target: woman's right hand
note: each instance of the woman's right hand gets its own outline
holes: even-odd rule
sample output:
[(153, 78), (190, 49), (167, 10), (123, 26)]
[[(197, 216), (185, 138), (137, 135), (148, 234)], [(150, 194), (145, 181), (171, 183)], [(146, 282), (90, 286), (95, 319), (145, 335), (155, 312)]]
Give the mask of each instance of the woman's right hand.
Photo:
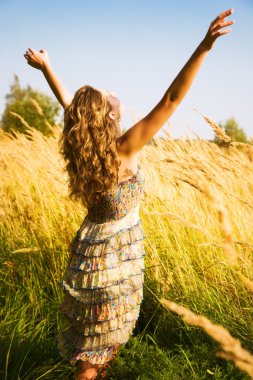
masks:
[(230, 9), (225, 11), (219, 14), (211, 23), (206, 35), (202, 41), (202, 45), (208, 50), (210, 50), (213, 46), (217, 38), (221, 36), (222, 35), (229, 33), (232, 29), (219, 30), (222, 28), (229, 25), (234, 24), (235, 21), (233, 20), (225, 22), (225, 18), (232, 14), (234, 9), (232, 8)]
[(42, 70), (43, 70), (48, 63), (49, 65), (49, 56), (47, 51), (43, 49), (42, 49), (39, 51), (37, 51), (31, 48), (28, 48), (28, 49), (24, 55), (24, 56), (26, 59), (28, 64), (37, 69)]

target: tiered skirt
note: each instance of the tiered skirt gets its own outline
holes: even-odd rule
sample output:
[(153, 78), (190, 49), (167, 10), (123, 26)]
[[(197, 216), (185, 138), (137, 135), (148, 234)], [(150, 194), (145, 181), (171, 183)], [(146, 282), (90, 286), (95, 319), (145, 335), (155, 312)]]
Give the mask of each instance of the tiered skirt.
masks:
[(74, 366), (78, 360), (87, 361), (93, 364), (105, 364), (114, 359), (120, 348), (125, 345), (131, 335), (138, 319), (140, 310), (140, 306), (143, 299), (144, 261), (145, 254), (144, 243), (144, 236), (141, 219), (139, 217), (139, 204), (122, 218), (104, 223), (93, 223), (86, 217), (70, 245), (70, 254), (68, 264), (62, 280), (64, 295), (60, 308), (62, 327), (57, 336), (59, 354), (69, 361), (70, 365)]

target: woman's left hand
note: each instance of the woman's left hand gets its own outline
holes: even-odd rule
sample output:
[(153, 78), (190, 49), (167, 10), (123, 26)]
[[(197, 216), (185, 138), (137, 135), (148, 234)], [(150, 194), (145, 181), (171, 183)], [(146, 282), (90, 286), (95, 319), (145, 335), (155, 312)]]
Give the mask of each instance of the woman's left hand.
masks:
[(44, 67), (48, 64), (49, 64), (49, 56), (47, 51), (43, 49), (42, 49), (39, 51), (37, 51), (31, 48), (28, 48), (28, 49), (24, 55), (24, 56), (26, 59), (28, 64), (37, 69), (43, 70)]

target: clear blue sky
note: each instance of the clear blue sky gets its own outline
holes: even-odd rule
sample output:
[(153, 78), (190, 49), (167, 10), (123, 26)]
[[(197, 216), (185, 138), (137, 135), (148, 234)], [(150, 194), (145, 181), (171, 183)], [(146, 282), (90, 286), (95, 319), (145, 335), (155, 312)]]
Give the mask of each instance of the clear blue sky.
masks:
[[(28, 66), (23, 55), (29, 46), (39, 51), (42, 47), (48, 51), (53, 67), (59, 76), (72, 93), (84, 84), (89, 84), (114, 91), (127, 108), (121, 126), (127, 129), (133, 124), (132, 113), (136, 114), (138, 118), (144, 116), (155, 106), (202, 39), (206, 33), (211, 21), (221, 12), (234, 7), (234, 14), (227, 19), (235, 19), (232, 32), (219, 38), (203, 63), (188, 93), (169, 120), (170, 125), (169, 130), (175, 138), (188, 134), (193, 137), (192, 130), (204, 138), (213, 138), (213, 133), (209, 126), (194, 109), (195, 108), (216, 122), (222, 122), (233, 116), (248, 135), (253, 137), (252, 102), (253, 76), (252, 72), (253, 64), (252, 42), (253, 28), (253, 0), (194, 0), (190, 1), (140, 0), (73, 0), (69, 1), (43, 0), (0, 0), (0, 43), (1, 49), (0, 74), (0, 113), (3, 112), (6, 94), (12, 81), (14, 72), (18, 75), (22, 86), (29, 85), (53, 96), (41, 72)], [(164, 136), (162, 131), (157, 134)]]

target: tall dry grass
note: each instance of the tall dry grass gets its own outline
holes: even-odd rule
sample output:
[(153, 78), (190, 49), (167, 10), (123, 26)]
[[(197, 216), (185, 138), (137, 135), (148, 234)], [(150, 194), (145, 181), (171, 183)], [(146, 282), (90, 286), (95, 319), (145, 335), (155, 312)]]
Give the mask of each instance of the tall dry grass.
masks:
[[(163, 128), (166, 139), (156, 139), (156, 146), (148, 145), (142, 149), (140, 156), (146, 178), (145, 198), (141, 205), (141, 216), (145, 232), (146, 262), (145, 291), (142, 316), (157, 322), (160, 317), (154, 314), (154, 305), (159, 305), (161, 299), (173, 299), (169, 305), (180, 315), (187, 315), (186, 310), (176, 304), (184, 303), (186, 308), (206, 316), (227, 330), (221, 330), (225, 337), (231, 331), (249, 351), (253, 349), (252, 298), (253, 267), (252, 263), (253, 245), (253, 193), (252, 148), (251, 144), (238, 144), (230, 142), (229, 147), (221, 148), (213, 143), (200, 139), (173, 140), (169, 132)], [(4, 278), (4, 293), (9, 292), (11, 301), (20, 286), (26, 296), (24, 303), (29, 302), (37, 321), (43, 314), (44, 297), (60, 302), (61, 294), (59, 284), (68, 256), (67, 247), (87, 212), (82, 206), (69, 200), (67, 193), (67, 179), (63, 171), (63, 163), (59, 155), (57, 142), (62, 128), (55, 126), (53, 136), (47, 137), (27, 125), (28, 136), (18, 133), (14, 135), (0, 132), (0, 167), (2, 180), (0, 184), (0, 208), (2, 252), (1, 273)], [(214, 122), (205, 116), (205, 120), (220, 138), (227, 139)], [(170, 315), (165, 315), (168, 324), (173, 331), (173, 322)], [(228, 353), (222, 357), (239, 365)], [(160, 329), (170, 337), (173, 346), (172, 331)], [(180, 326), (190, 338), (194, 333)], [(241, 369), (247, 372), (247, 368), (240, 365)]]
[(220, 343), (222, 347), (223, 351), (216, 353), (216, 355), (225, 359), (233, 361), (239, 368), (249, 374), (253, 379), (253, 355), (246, 350), (242, 348), (241, 343), (239, 340), (231, 336), (231, 335), (223, 326), (213, 323), (207, 318), (202, 315), (197, 315), (185, 307), (177, 304), (175, 302), (164, 299), (161, 299), (161, 303), (169, 310), (175, 312), (181, 316), (188, 323), (192, 325), (200, 327), (214, 339)]

